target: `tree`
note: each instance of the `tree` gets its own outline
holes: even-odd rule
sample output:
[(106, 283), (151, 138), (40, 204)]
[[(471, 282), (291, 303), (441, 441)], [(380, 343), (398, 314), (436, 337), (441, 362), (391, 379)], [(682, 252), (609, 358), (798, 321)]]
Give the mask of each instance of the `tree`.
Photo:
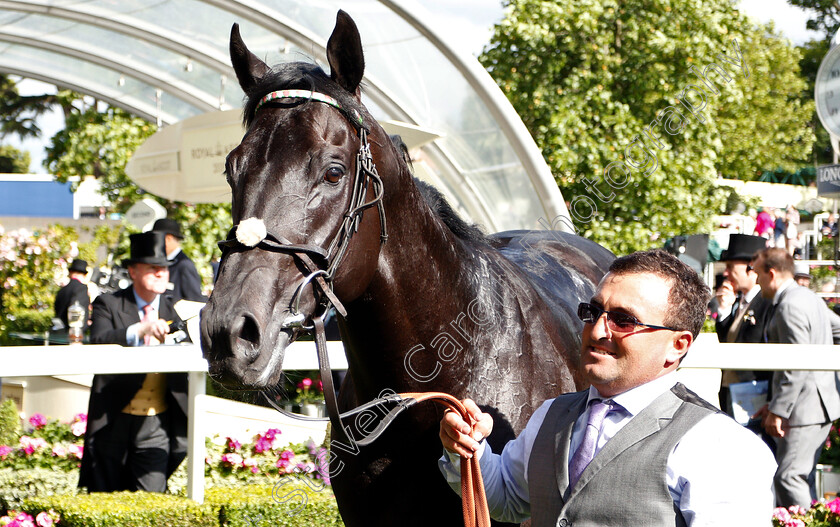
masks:
[(712, 215), (723, 209), (728, 192), (716, 186), (717, 175), (749, 179), (770, 160), (791, 164), (804, 156), (814, 137), (807, 124), (812, 109), (798, 99), (804, 83), (798, 76), (798, 54), (768, 27), (756, 28), (726, 0), (654, 0), (596, 1), (508, 0), (506, 18), (495, 27), (493, 38), (479, 58), (506, 94), (535, 139), (570, 205), (573, 220), (580, 232), (620, 254), (658, 244), (670, 236), (710, 231)]
[(808, 20), (805, 28), (824, 33), (827, 41), (830, 40), (840, 27), (840, 2), (833, 0), (788, 0), (791, 5), (800, 7), (806, 10), (812, 10), (813, 17)]
[[(156, 126), (115, 107), (100, 113), (92, 106), (85, 111), (72, 113), (66, 120), (66, 128), (55, 135), (46, 151), (45, 167), (58, 181), (65, 182), (71, 177), (93, 175), (99, 179), (102, 191), (116, 212), (124, 213), (136, 202), (150, 195), (135, 185), (125, 173), (125, 167), (132, 154), (144, 141), (156, 131)], [(220, 254), (215, 243), (225, 238), (231, 225), (230, 204), (187, 204), (153, 197), (167, 209), (168, 216), (181, 224), (185, 238), (183, 242), (184, 249), (196, 262), (207, 283), (211, 273), (205, 265), (214, 255)], [(128, 250), (128, 245), (124, 239), (118, 250), (117, 259)]]
[(10, 145), (0, 145), (0, 173), (9, 173), (28, 174), (31, 162), (30, 152), (22, 151), (15, 147)]
[(37, 118), (56, 106), (61, 108), (66, 119), (76, 108), (82, 100), (82, 96), (69, 90), (62, 90), (55, 94), (46, 94), (27, 96), (21, 96), (17, 88), (17, 84), (7, 75), (0, 74), (0, 138), (13, 134), (23, 139), (30, 137), (40, 137), (41, 131), (37, 123)]

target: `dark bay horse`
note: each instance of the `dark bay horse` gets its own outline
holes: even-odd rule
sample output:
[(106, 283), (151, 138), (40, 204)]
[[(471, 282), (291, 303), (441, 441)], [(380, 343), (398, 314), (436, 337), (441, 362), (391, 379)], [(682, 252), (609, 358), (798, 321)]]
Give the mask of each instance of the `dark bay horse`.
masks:
[[(350, 16), (340, 11), (327, 48), (330, 75), (310, 63), (288, 63), (270, 68), (247, 49), (234, 25), (230, 43), (233, 66), (247, 97), (244, 114), (247, 131), (240, 145), (228, 155), (226, 174), (231, 188), (236, 240), (224, 254), (214, 292), (201, 316), (202, 344), (212, 377), (226, 385), (255, 390), (269, 389), (280, 381), (284, 349), (304, 331), (300, 325), (286, 323), (295, 312), (313, 316), (320, 307), (314, 285), (308, 294), (295, 294), (316, 265), (348, 312), (339, 322), (350, 371), (340, 397), (344, 406), (372, 400), (385, 390), (400, 392), (439, 391), (474, 399), (495, 416), (495, 430), (489, 441), (495, 452), (517, 433), (542, 401), (582, 387), (576, 371), (582, 324), (575, 315), (578, 303), (589, 299), (614, 255), (598, 245), (574, 235), (549, 231), (513, 231), (486, 236), (460, 219), (436, 190), (413, 179), (403, 153), (362, 105), (360, 88), (364, 67), (360, 35)], [(352, 449), (334, 449), (343, 469), (331, 479), (342, 517), (348, 526), (461, 526), (460, 502), (439, 473), (436, 461), (443, 452), (437, 436), (441, 412), (430, 404), (408, 409), (373, 445)], [(365, 159), (366, 142), (378, 176), (371, 177)]]

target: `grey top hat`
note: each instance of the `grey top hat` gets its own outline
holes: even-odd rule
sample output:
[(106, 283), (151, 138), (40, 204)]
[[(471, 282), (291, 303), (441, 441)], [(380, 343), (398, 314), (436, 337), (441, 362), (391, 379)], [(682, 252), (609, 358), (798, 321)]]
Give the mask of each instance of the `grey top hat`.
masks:
[(87, 273), (88, 263), (84, 260), (78, 259), (74, 259), (68, 268), (68, 272), (74, 272)]
[(132, 264), (143, 263), (160, 266), (168, 266), (172, 263), (166, 258), (165, 243), (165, 232), (148, 231), (143, 233), (130, 235), (130, 258), (123, 261), (123, 265), (127, 267)]
[(152, 228), (152, 231), (165, 233), (166, 234), (171, 234), (179, 239), (183, 239), (180, 226), (178, 222), (169, 218), (164, 218), (155, 221)]
[(766, 247), (767, 240), (764, 237), (740, 234), (730, 234), (728, 249), (722, 252), (720, 260), (725, 261), (737, 260), (748, 261), (752, 260), (756, 252)]

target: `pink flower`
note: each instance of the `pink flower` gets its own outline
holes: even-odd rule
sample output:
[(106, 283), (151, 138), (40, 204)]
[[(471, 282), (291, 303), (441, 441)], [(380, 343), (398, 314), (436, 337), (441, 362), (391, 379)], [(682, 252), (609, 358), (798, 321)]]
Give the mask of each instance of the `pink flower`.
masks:
[(263, 453), (272, 450), (273, 441), (265, 437), (260, 437), (255, 443), (254, 448), (255, 452), (259, 453)]
[(786, 508), (782, 507), (776, 507), (773, 512), (773, 518), (777, 520), (782, 523), (786, 523), (791, 520), (790, 512)]
[(797, 505), (793, 505), (788, 508), (791, 514), (796, 515), (806, 515), (808, 510), (805, 508), (801, 506)]
[(228, 453), (222, 455), (221, 461), (233, 467), (242, 466), (243, 460), (242, 456), (236, 453)]
[(835, 499), (831, 501), (826, 504), (827, 508), (832, 512), (836, 514), (840, 514), (840, 498), (835, 498)]
[(19, 441), (24, 450), (27, 455), (31, 455), (36, 451), (47, 447), (48, 445), (44, 439), (40, 438), (32, 438), (28, 436), (22, 436)]
[(258, 462), (256, 459), (252, 458), (247, 458), (243, 460), (243, 466), (246, 467), (250, 467), (251, 472), (255, 474), (259, 471)]
[(234, 451), (235, 451), (242, 447), (240, 442), (232, 438), (228, 437), (227, 440), (227, 445), (229, 450)]
[(48, 422), (45, 416), (39, 413), (36, 413), (29, 418), (29, 422), (33, 427), (37, 429), (42, 427)]
[(38, 526), (43, 527), (50, 527), (57, 523), (58, 519), (53, 517), (58, 516), (56, 512), (52, 510), (48, 511), (50, 512), (43, 511), (36, 516), (35, 520)]
[(292, 451), (287, 449), (282, 452), (279, 457), (276, 463), (276, 467), (282, 471), (286, 471), (291, 466), (291, 462), (295, 455)]
[(0, 447), (0, 459), (4, 459), (15, 450), (12, 447), (4, 445), (3, 445), (1, 446)]
[(66, 456), (68, 452), (66, 448), (60, 445), (55, 445), (52, 450), (52, 455), (55, 457), (62, 457)]
[(71, 423), (70, 427), (72, 432), (74, 436), (79, 437), (84, 435), (86, 431), (86, 421), (79, 421)]
[(297, 386), (298, 388), (306, 390), (310, 388), (313, 383), (313, 381), (309, 378), (304, 378)]
[(24, 512), (20, 512), (9, 525), (9, 527), (35, 527), (34, 520), (32, 516)]
[(70, 445), (68, 449), (68, 454), (74, 456), (78, 459), (82, 459), (83, 455), (83, 450), (84, 450), (82, 445)]
[(322, 392), (323, 392), (323, 384), (321, 380), (319, 379), (316, 384), (317, 389)]

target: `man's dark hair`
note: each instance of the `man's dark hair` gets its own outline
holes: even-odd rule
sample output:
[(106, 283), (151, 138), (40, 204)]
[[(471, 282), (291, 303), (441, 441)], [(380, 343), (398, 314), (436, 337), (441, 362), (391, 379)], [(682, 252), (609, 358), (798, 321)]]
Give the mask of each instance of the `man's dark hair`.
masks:
[(666, 326), (688, 331), (696, 338), (702, 328), (705, 319), (707, 305), (710, 299), (710, 290), (697, 272), (674, 256), (662, 249), (652, 249), (652, 250), (636, 252), (616, 259), (609, 268), (609, 272), (618, 275), (638, 273), (650, 273), (666, 279), (670, 284), (670, 289), (668, 301), (670, 307), (662, 323)]
[(790, 276), (794, 276), (795, 268), (793, 258), (785, 249), (777, 248), (766, 248), (759, 251), (755, 254), (755, 259), (762, 258), (763, 270), (768, 273), (770, 269), (774, 269), (779, 273)]

